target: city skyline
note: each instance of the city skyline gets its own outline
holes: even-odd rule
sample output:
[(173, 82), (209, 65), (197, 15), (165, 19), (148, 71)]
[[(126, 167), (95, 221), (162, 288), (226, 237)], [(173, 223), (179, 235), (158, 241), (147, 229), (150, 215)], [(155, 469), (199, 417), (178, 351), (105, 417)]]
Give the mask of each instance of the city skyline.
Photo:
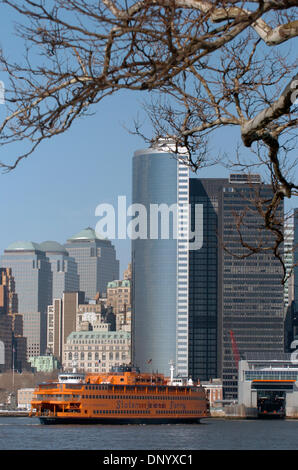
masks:
[[(91, 202), (92, 196), (89, 197), (85, 207), (73, 212), (74, 216), (64, 217), (62, 210), (62, 206), (50, 204), (50, 216), (48, 220), (40, 219), (38, 216), (29, 220), (21, 226), (22, 230), (20, 231), (18, 220), (19, 215), (24, 220), (26, 212), (32, 216), (38, 213), (38, 206), (41, 201), (36, 201), (35, 205), (25, 206), (25, 202), (22, 198), (21, 206), (17, 197), (11, 202), (15, 210), (17, 206), (16, 218), (9, 224), (10, 229), (5, 228), (1, 231), (0, 240), (0, 254), (3, 254), (5, 249), (12, 243), (21, 240), (52, 240), (63, 245), (70, 235), (89, 226), (95, 229), (99, 218), (95, 216), (95, 211), (98, 204), (108, 203), (117, 208), (117, 198), (121, 195), (126, 195), (127, 201), (131, 201), (131, 175), (128, 174), (129, 186), (117, 192), (110, 189), (110, 193), (108, 197), (96, 200), (93, 207)], [(120, 265), (120, 270), (121, 274), (126, 268), (131, 259), (131, 244), (128, 238), (124, 240), (116, 238), (110, 240), (115, 246)], [(223, 177), (228, 178), (230, 171), (226, 170), (221, 167), (209, 167), (201, 170), (199, 174), (190, 173), (190, 177), (195, 178), (208, 178), (215, 179), (218, 177)], [(24, 164), (24, 169), (18, 168), (16, 171), (9, 174), (0, 173), (1, 182), (6, 178), (2, 187), (7, 188), (11, 187), (10, 179), (13, 178), (13, 186), (19, 187), (19, 182), (20, 175), (26, 175), (29, 168), (25, 166), (29, 161)], [(296, 202), (294, 198), (290, 200), (285, 200), (285, 212), (294, 211)], [(5, 205), (2, 207), (4, 214), (4, 218), (11, 217), (10, 205)], [(53, 222), (54, 213), (57, 206), (59, 208), (56, 222), (56, 226)], [(47, 198), (47, 192), (42, 192), (41, 196), (42, 202)], [(32, 160), (29, 166), (35, 165)], [(12, 236), (17, 232), (19, 236)]]

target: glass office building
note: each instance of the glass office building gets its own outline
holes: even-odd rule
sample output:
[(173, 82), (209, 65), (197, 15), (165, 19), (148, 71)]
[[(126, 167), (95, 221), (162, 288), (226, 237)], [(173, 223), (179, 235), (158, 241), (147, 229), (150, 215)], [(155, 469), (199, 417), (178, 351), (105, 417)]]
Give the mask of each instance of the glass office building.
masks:
[(116, 251), (110, 240), (98, 237), (94, 229), (88, 227), (72, 237), (68, 239), (65, 248), (69, 254), (76, 262), (80, 281), (79, 290), (85, 293), (86, 299), (93, 300), (98, 292), (103, 293), (107, 292), (107, 283), (119, 278), (119, 262), (116, 258)]
[[(233, 351), (231, 337), (234, 336), (240, 355), (252, 352), (265, 352), (276, 353), (284, 351), (284, 295), (282, 281), (282, 266), (272, 250), (262, 251), (243, 258), (246, 252), (242, 245), (237, 227), (238, 216), (244, 216), (240, 229), (243, 241), (251, 246), (257, 246), (261, 239), (263, 248), (273, 246), (271, 232), (259, 229), (263, 226), (263, 221), (255, 206), (256, 194), (263, 200), (270, 199), (272, 192), (271, 186), (262, 184), (257, 174), (253, 179), (244, 175), (230, 175), (230, 179), (206, 179), (190, 180), (190, 199), (193, 206), (194, 202), (203, 204), (203, 245), (201, 250), (190, 252), (189, 325), (189, 371), (194, 378), (207, 379), (217, 376), (222, 378), (225, 398), (237, 399), (237, 359)], [(277, 217), (283, 224), (283, 205), (278, 210)]]
[(219, 228), (219, 205), (218, 196), (224, 180), (203, 180), (190, 178), (191, 229), (194, 230), (197, 223), (195, 209), (195, 205), (201, 205), (202, 209), (203, 235), (202, 245), (199, 249), (189, 251), (189, 373), (193, 378), (205, 381), (219, 377), (220, 345), (220, 338), (218, 321), (219, 315), (219, 309), (218, 305), (219, 297), (218, 293), (221, 280), (219, 274), (220, 259), (217, 233)]
[(52, 277), (51, 266), (43, 250), (39, 244), (33, 242), (22, 241), (11, 244), (5, 251), (1, 258), (1, 267), (6, 268), (11, 268), (13, 276), (15, 280), (15, 290), (18, 296), (18, 313), (23, 314), (23, 333), (27, 340), (27, 354), (34, 356), (45, 353), (46, 344), (46, 329), (47, 307), (52, 302)]
[[(139, 219), (138, 232), (132, 235), (132, 306), (133, 310), (132, 321), (133, 340), (132, 345), (133, 362), (145, 372), (156, 371), (169, 375), (169, 361), (176, 363), (176, 373), (188, 377), (188, 200), (189, 184), (188, 169), (176, 156), (166, 142), (165, 146), (160, 144), (148, 149), (136, 151), (133, 158), (133, 190), (132, 201), (135, 212), (131, 215)], [(164, 224), (168, 224), (168, 232)]]
[(294, 277), (293, 273), (294, 259), (294, 226), (293, 217), (291, 217), (285, 221), (284, 230), (284, 260), (287, 277), (284, 287), (284, 299), (285, 309), (292, 306), (291, 305), (294, 299)]
[(44, 251), (51, 265), (52, 277), (52, 300), (62, 298), (64, 292), (75, 292), (79, 291), (79, 276), (77, 270), (77, 265), (74, 259), (70, 257), (65, 248), (57, 242), (53, 241), (46, 241), (40, 244), (41, 249)]
[(293, 248), (294, 254), (293, 252), (294, 272), (294, 294), (293, 294), (295, 305), (295, 312), (298, 312), (298, 208), (294, 208), (294, 233)]

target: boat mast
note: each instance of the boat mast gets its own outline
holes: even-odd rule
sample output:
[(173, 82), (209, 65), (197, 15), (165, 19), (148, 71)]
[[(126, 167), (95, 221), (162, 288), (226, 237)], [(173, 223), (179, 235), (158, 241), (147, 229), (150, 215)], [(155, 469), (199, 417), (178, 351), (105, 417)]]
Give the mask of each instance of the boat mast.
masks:
[(174, 384), (173, 383), (174, 375), (175, 366), (174, 368), (174, 363), (171, 359), (169, 363), (170, 367), (170, 385)]

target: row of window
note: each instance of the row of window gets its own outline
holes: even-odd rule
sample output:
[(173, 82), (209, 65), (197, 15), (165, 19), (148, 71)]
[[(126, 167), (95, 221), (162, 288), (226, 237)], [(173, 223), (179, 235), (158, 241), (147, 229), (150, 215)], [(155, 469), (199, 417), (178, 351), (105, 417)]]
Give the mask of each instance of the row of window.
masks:
[[(71, 344), (111, 344), (125, 344), (126, 341), (129, 341), (127, 340), (104, 340), (97, 339), (93, 340), (73, 340), (72, 339)], [(103, 338), (105, 338), (105, 335), (102, 335)]]
[(112, 395), (82, 395), (82, 398), (89, 399), (118, 399), (142, 400), (176, 400), (181, 401), (198, 400), (202, 400), (205, 398), (202, 396), (191, 396), (187, 397), (185, 396), (181, 397), (177, 396), (149, 396), (151, 395), (140, 396), (132, 395), (134, 396)]
[(37, 400), (52, 400), (52, 401), (56, 400), (61, 401), (62, 399), (66, 401), (69, 401), (74, 399), (77, 400), (81, 399), (81, 395), (75, 395), (57, 394), (39, 394), (35, 396)]
[(150, 410), (93, 410), (93, 414), (150, 414)]
[(85, 350), (92, 351), (101, 351), (120, 350), (125, 350), (130, 346), (130, 342), (127, 342), (127, 343), (121, 346), (104, 345), (100, 346), (83, 346), (85, 347), (79, 346), (72, 346), (67, 344), (65, 347), (67, 348), (67, 351), (77, 351), (82, 350), (87, 351)]
[[(151, 410), (93, 410), (93, 414), (150, 414)], [(157, 415), (158, 414), (176, 414), (174, 415), (181, 414), (190, 414), (195, 415), (193, 414), (198, 414), (198, 410), (156, 410)]]
[[(98, 355), (100, 354), (97, 352), (95, 353), (94, 354), (94, 360), (99, 360), (99, 357), (101, 357), (102, 360), (106, 360), (106, 356), (105, 354), (101, 354), (101, 356)], [(73, 356), (77, 358), (78, 358), (78, 354), (74, 353), (74, 356), (71, 351), (68, 354), (68, 360), (72, 360), (73, 358)], [(86, 354), (86, 359), (91, 360), (92, 360), (92, 354), (93, 353), (89, 352), (87, 353)], [(85, 354), (86, 353), (82, 352), (80, 354), (80, 360), (84, 360), (85, 358)], [(110, 351), (109, 355), (109, 359), (112, 360), (114, 359), (114, 353)], [(115, 359), (120, 359), (120, 354), (119, 352), (115, 352)], [(126, 354), (124, 353), (123, 352), (121, 356), (124, 361), (126, 358)]]
[(292, 371), (288, 370), (282, 371), (277, 371), (271, 370), (273, 371), (245, 371), (245, 379), (248, 380), (262, 380), (269, 379), (269, 378), (273, 380), (297, 380), (298, 376), (298, 371)]

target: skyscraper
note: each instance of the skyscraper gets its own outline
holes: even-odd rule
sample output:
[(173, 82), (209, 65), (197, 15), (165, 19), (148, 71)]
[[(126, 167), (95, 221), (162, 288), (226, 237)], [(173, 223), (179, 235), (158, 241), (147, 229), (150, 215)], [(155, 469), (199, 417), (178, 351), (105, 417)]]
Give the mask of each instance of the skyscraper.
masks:
[(285, 309), (287, 309), (292, 303), (294, 299), (294, 272), (293, 274), (294, 256), (295, 252), (294, 247), (294, 225), (292, 217), (285, 222), (284, 231), (284, 260), (287, 276), (288, 277), (285, 283), (284, 290), (284, 297)]
[(128, 278), (123, 280), (115, 280), (108, 283), (107, 292), (107, 306), (112, 308), (113, 312), (116, 317), (116, 329), (118, 330), (122, 329), (123, 326), (127, 327), (131, 327), (131, 282)]
[(64, 245), (67, 251), (77, 264), (80, 281), (79, 290), (85, 292), (86, 299), (94, 299), (98, 292), (102, 293), (106, 291), (108, 282), (119, 278), (119, 262), (116, 258), (116, 252), (114, 247), (110, 241), (103, 238), (99, 238), (94, 229), (89, 227), (68, 239), (66, 244)]
[(80, 303), (84, 303), (85, 297), (83, 292), (64, 292), (61, 298), (57, 298), (53, 300), (53, 304), (48, 306), (47, 342), (47, 349), (62, 362), (63, 357), (63, 349), (67, 337), (71, 332), (76, 330), (76, 320), (78, 307)]
[[(194, 230), (195, 224), (203, 225), (203, 242), (201, 248), (189, 251), (189, 373), (193, 378), (205, 381), (220, 376), (221, 342), (219, 316), (220, 308), (219, 301), (220, 297), (219, 292), (221, 284), (221, 276), (222, 262), (218, 234), (220, 227), (221, 217), (219, 217), (219, 199), (224, 179), (208, 179), (202, 180), (195, 178), (190, 178), (191, 229)], [(202, 205), (203, 220), (197, 222), (195, 214), (195, 205)]]
[[(27, 359), (27, 341), (23, 334), (23, 315), (18, 312), (18, 302), (17, 295), (15, 291), (15, 283), (11, 268), (0, 268), (0, 313), (2, 326), (0, 328), (0, 337), (2, 340), (6, 330), (6, 362), (8, 358), (12, 367), (12, 360), (15, 369), (20, 371), (28, 367)], [(9, 360), (9, 355), (11, 356)]]
[(54, 241), (46, 241), (40, 244), (42, 251), (44, 251), (51, 265), (52, 277), (52, 292), (51, 299), (61, 299), (64, 291), (73, 292), (79, 291), (79, 276), (77, 270), (77, 265), (74, 259), (70, 257), (65, 248), (60, 244)]
[(3, 313), (12, 315), (17, 314), (18, 310), (18, 302), (17, 295), (15, 291), (15, 282), (10, 268), (0, 268), (0, 313)]
[(27, 340), (27, 351), (28, 357), (43, 354), (46, 347), (46, 326), (47, 306), (51, 303), (52, 285), (52, 279), (51, 266), (44, 252), (38, 243), (22, 241), (13, 243), (4, 251), (4, 255), (1, 258), (1, 266), (5, 268), (10, 268), (15, 281), (15, 288), (18, 298), (18, 312), (23, 314), (23, 333)]
[(169, 361), (176, 362), (176, 372), (184, 376), (188, 376), (188, 182), (188, 169), (175, 154), (167, 141), (160, 141), (149, 149), (136, 151), (133, 158), (133, 190), (132, 201), (136, 216), (142, 218), (139, 236), (135, 233), (132, 240), (132, 300), (133, 310), (132, 321), (133, 343), (132, 347), (133, 361), (143, 371), (157, 370), (162, 373), (169, 374)]
[[(273, 233), (261, 228), (263, 221), (255, 206), (255, 199), (269, 199), (272, 194), (271, 186), (262, 184), (259, 175), (230, 175), (230, 179), (193, 179), (190, 183), (191, 201), (203, 204), (204, 238), (202, 249), (190, 254), (190, 329), (189, 336), (190, 374), (205, 380), (215, 375), (222, 376), (225, 398), (237, 398), (237, 359), (233, 353), (232, 336), (236, 342), (240, 355), (247, 352), (284, 352), (284, 308), (282, 278), (282, 266), (272, 250), (264, 250), (247, 257), (242, 256), (248, 253), (242, 245), (246, 243), (252, 247), (257, 247), (261, 239), (263, 249), (273, 246)], [(277, 215), (283, 224), (283, 205)], [(242, 216), (242, 223), (238, 224)]]
[(12, 342), (13, 338), (12, 327), (12, 318), (10, 315), (6, 315), (0, 312), (0, 374), (6, 370), (11, 368), (12, 364)]
[(289, 283), (292, 289), (290, 291), (292, 296), (289, 296), (289, 300), (293, 300), (289, 304), (287, 311), (287, 328), (286, 332), (288, 337), (287, 345), (290, 352), (293, 348), (291, 345), (292, 341), (298, 339), (298, 208), (295, 208), (293, 215), (293, 223), (292, 227), (293, 231), (291, 239), (292, 243), (292, 248), (289, 263), (292, 262), (292, 275)]
[(298, 208), (294, 208), (294, 234), (293, 247), (294, 253), (293, 257), (294, 267), (294, 294), (295, 310), (298, 315)]

